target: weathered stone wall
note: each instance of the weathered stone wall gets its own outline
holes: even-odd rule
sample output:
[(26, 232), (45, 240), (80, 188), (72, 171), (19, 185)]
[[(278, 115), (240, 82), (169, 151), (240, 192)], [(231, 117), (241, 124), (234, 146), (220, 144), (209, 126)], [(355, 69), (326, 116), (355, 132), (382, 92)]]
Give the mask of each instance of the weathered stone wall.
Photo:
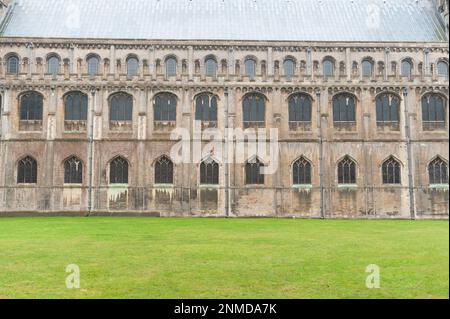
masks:
[[(437, 155), (448, 161), (448, 79), (437, 74), (436, 63), (442, 60), (447, 61), (448, 46), (444, 44), (388, 43), (345, 44), (341, 43), (226, 43), (217, 41), (190, 43), (181, 41), (139, 42), (114, 41), (15, 39), (1, 38), (0, 45), (1, 138), (0, 143), (0, 215), (35, 213), (56, 214), (87, 214), (89, 187), (88, 178), (88, 126), (83, 129), (87, 132), (69, 132), (64, 123), (64, 94), (79, 90), (89, 96), (89, 116), (93, 123), (93, 214), (139, 214), (169, 216), (226, 216), (225, 164), (220, 164), (220, 182), (218, 187), (199, 185), (199, 164), (175, 164), (173, 187), (163, 187), (154, 184), (154, 162), (163, 155), (169, 155), (174, 142), (170, 140), (170, 128), (163, 132), (153, 125), (153, 97), (160, 92), (171, 92), (178, 97), (176, 127), (193, 128), (196, 94), (210, 92), (218, 96), (218, 128), (223, 131), (225, 126), (226, 87), (229, 93), (228, 101), (229, 126), (243, 128), (242, 100), (246, 93), (259, 92), (266, 97), (266, 128), (277, 128), (279, 132), (279, 168), (275, 174), (266, 176), (264, 186), (245, 186), (243, 163), (230, 164), (230, 206), (232, 216), (255, 216), (351, 218), (412, 218), (409, 189), (413, 189), (416, 218), (448, 218), (448, 185), (436, 188), (429, 185), (427, 166)], [(36, 133), (21, 129), (19, 118), (19, 96), (30, 89), (44, 95), (44, 114), (41, 128)], [(421, 116), (421, 96), (434, 91), (445, 97), (446, 109), (446, 126), (425, 131)], [(108, 97), (115, 92), (126, 92), (133, 96), (133, 127), (115, 129), (110, 125)], [(379, 127), (376, 122), (375, 97), (385, 91), (396, 93), (401, 98), (400, 125), (392, 127)], [(295, 92), (305, 92), (313, 98), (312, 122), (293, 129), (288, 123), (288, 97)], [(332, 97), (340, 92), (350, 92), (357, 97), (356, 124), (338, 127), (333, 124)], [(38, 181), (36, 185), (17, 185), (17, 161), (27, 155), (32, 156), (38, 162)], [(312, 163), (312, 186), (304, 188), (293, 187), (291, 164), (302, 155)], [(117, 186), (108, 184), (108, 163), (118, 155), (129, 161), (129, 184)], [(337, 162), (345, 156), (349, 156), (357, 162), (357, 186), (337, 185)], [(64, 160), (74, 155), (83, 161), (83, 185), (64, 185)], [(381, 177), (381, 163), (392, 155), (401, 163), (401, 185), (383, 185)], [(92, 77), (87, 74), (86, 57), (93, 52), (100, 57), (100, 74)], [(6, 59), (12, 52), (20, 58), (20, 75), (11, 75), (6, 73)], [(217, 77), (206, 77), (204, 70), (204, 58), (212, 54), (218, 63)], [(126, 59), (132, 54), (139, 59), (139, 73), (131, 78), (126, 75)], [(60, 57), (60, 73), (55, 76), (46, 73), (49, 53)], [(322, 60), (331, 56), (335, 62), (335, 75), (329, 79), (322, 76)], [(164, 62), (168, 56), (177, 57), (177, 76), (166, 78)], [(244, 61), (249, 55), (257, 61), (256, 77), (252, 79), (245, 75)], [(413, 76), (405, 77), (400, 76), (400, 63), (405, 58), (413, 60)], [(283, 62), (288, 56), (296, 61), (295, 75), (291, 78), (284, 76)], [(361, 63), (366, 57), (375, 61), (372, 77), (362, 77)], [(407, 144), (411, 142), (413, 186), (409, 184)], [(323, 159), (320, 159), (320, 140), (323, 146)], [(318, 173), (322, 160), (323, 176)]]

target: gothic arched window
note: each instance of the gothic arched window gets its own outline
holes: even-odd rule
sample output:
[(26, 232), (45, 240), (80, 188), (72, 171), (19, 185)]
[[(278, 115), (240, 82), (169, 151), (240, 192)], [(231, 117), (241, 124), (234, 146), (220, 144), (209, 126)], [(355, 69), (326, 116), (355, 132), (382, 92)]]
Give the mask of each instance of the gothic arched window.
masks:
[(124, 93), (114, 93), (110, 98), (110, 121), (132, 121), (133, 105), (133, 98), (131, 95)]
[(438, 184), (448, 184), (449, 181), (448, 176), (448, 166), (446, 162), (439, 157), (438, 157), (431, 162), (430, 162), (428, 166), (429, 178), (429, 183), (433, 185), (433, 184), (437, 185)]
[(250, 58), (245, 60), (245, 74), (251, 79), (253, 79), (256, 75), (256, 62), (254, 59)]
[(249, 125), (256, 124), (263, 125), (265, 122), (265, 97), (259, 94), (253, 93), (255, 94), (250, 94), (246, 95), (243, 101), (243, 116), (244, 126)]
[(88, 73), (90, 76), (94, 76), (98, 74), (99, 70), (99, 58), (96, 56), (95, 56), (92, 55), (87, 58), (87, 69)]
[(208, 57), (205, 61), (205, 75), (213, 77), (216, 76), (217, 68), (217, 63), (215, 59), (211, 57)]
[(19, 59), (17, 56), (13, 55), (7, 58), (7, 73), (9, 74), (13, 74), (17, 75), (19, 72)]
[(133, 56), (132, 56), (127, 59), (127, 73), (128, 77), (133, 77), (133, 76), (137, 75), (139, 67), (139, 63), (137, 58)]
[(362, 66), (362, 76), (365, 77), (371, 77), (373, 73), (373, 63), (371, 60), (365, 59), (367, 60), (363, 60), (362, 63), (361, 68)]
[(17, 182), (19, 184), (33, 184), (37, 183), (37, 163), (35, 159), (29, 156), (28, 156), (18, 161)]
[(166, 76), (168, 77), (172, 76), (176, 76), (177, 72), (177, 61), (174, 57), (170, 57), (165, 60), (166, 72)]
[(293, 94), (289, 99), (289, 122), (311, 122), (312, 110), (312, 100), (310, 96), (306, 94)]
[(405, 77), (410, 77), (412, 74), (412, 64), (410, 60), (408, 59), (406, 59), (401, 62), (401, 75)]
[(155, 184), (173, 184), (173, 162), (167, 157), (166, 156), (162, 156), (155, 164)]
[(216, 122), (217, 120), (217, 97), (211, 94), (204, 93), (197, 96), (196, 101), (195, 118), (197, 121)]
[(332, 77), (334, 74), (334, 62), (330, 59), (328, 58), (323, 61), (323, 76), (326, 77)]
[(176, 116), (177, 100), (176, 96), (170, 93), (160, 93), (155, 97), (154, 102), (154, 121), (176, 121)]
[(303, 157), (300, 158), (294, 162), (292, 169), (293, 179), (293, 184), (296, 185), (310, 185), (312, 180), (311, 175), (311, 166), (310, 162)]
[(218, 185), (219, 183), (219, 164), (213, 160), (211, 159), (207, 159), (200, 164), (200, 183), (204, 185)]
[(87, 119), (88, 99), (87, 95), (80, 92), (71, 92), (66, 95), (64, 100), (65, 110), (65, 121), (86, 121)]
[(28, 121), (37, 120), (42, 120), (43, 114), (43, 96), (36, 92), (29, 92), (22, 95), (20, 99), (20, 120)]
[(383, 161), (382, 168), (382, 174), (383, 184), (401, 184), (401, 165), (395, 158), (391, 157), (384, 162)]
[(48, 73), (54, 76), (55, 76), (59, 73), (60, 61), (58, 57), (56, 56), (50, 56), (47, 61)]
[(293, 77), (295, 74), (295, 63), (293, 59), (289, 58), (285, 60), (284, 59), (283, 66), (284, 72), (284, 76), (289, 79)]
[(400, 104), (400, 99), (397, 95), (389, 93), (384, 93), (377, 96), (376, 101), (376, 117), (378, 123), (389, 122), (399, 122)]
[(423, 122), (435, 122), (433, 123), (440, 122), (445, 123), (446, 117), (445, 107), (445, 103), (444, 99), (440, 94), (431, 93), (422, 97), (422, 118)]
[(449, 66), (447, 62), (443, 61), (439, 61), (437, 64), (437, 71), (439, 76), (443, 76), (444, 77), (447, 79), (449, 78)]
[(350, 157), (346, 156), (338, 163), (338, 183), (341, 184), (356, 184), (356, 164)]
[(259, 158), (254, 158), (256, 159), (247, 162), (245, 166), (245, 178), (246, 176), (245, 184), (248, 185), (253, 185), (264, 184), (264, 175), (261, 170), (264, 166), (264, 164), (260, 162)]
[(333, 98), (333, 118), (334, 122), (356, 122), (356, 100), (354, 96), (350, 94), (346, 93), (342, 93), (337, 95)]
[(67, 184), (80, 184), (82, 183), (83, 171), (83, 165), (81, 161), (77, 157), (73, 156), (65, 161), (64, 164), (64, 183)]
[(128, 182), (128, 165), (129, 167), (127, 160), (121, 157), (117, 157), (110, 162), (110, 181), (109, 179), (110, 184), (127, 184)]

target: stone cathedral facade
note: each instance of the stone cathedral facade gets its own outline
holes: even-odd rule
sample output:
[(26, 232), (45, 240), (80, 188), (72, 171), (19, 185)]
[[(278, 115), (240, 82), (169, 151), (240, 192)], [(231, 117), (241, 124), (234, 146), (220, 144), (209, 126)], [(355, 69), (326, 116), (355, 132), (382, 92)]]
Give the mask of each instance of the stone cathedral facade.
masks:
[[(0, 0), (0, 216), (19, 215), (89, 215), (196, 216), (342, 218), (448, 219), (449, 93), (448, 1), (428, 0), (373, 0), (363, 1), (331, 0), (255, 0), (150, 0), (146, 1), (90, 0)], [(218, 144), (227, 145), (227, 160), (217, 152), (217, 147), (209, 147), (212, 136), (193, 137), (189, 145), (199, 142), (204, 146), (199, 161), (176, 162), (172, 150), (179, 141), (171, 137), (173, 131), (181, 128), (190, 133), (195, 130), (256, 129), (278, 132), (276, 159), (246, 152), (244, 161), (234, 161), (241, 137), (223, 138)], [(272, 174), (261, 174), (260, 168), (275, 163), (277, 168)]]

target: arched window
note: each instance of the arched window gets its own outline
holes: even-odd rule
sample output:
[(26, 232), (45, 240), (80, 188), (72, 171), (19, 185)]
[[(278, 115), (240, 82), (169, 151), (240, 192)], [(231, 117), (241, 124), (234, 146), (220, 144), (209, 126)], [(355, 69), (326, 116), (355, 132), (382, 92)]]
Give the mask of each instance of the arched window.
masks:
[(200, 183), (204, 185), (218, 185), (219, 183), (219, 164), (209, 157), (207, 160), (203, 161), (200, 165)]
[(341, 184), (356, 184), (356, 164), (350, 157), (346, 156), (338, 163), (338, 183)]
[(337, 95), (333, 98), (333, 119), (335, 123), (344, 122), (356, 122), (356, 101), (354, 96), (350, 94), (346, 93), (342, 93)]
[(441, 76), (445, 77), (447, 80), (449, 77), (449, 66), (447, 62), (443, 61), (439, 61), (437, 64), (437, 67), (438, 75)]
[(371, 60), (367, 60), (367, 59), (362, 61), (362, 76), (365, 77), (371, 77), (373, 73), (373, 63)]
[(176, 115), (177, 99), (175, 95), (168, 93), (160, 93), (155, 97), (154, 102), (154, 121), (176, 121)]
[(293, 184), (296, 185), (310, 185), (311, 183), (311, 165), (309, 161), (308, 161), (303, 157), (300, 158), (294, 162), (292, 169), (293, 177)]
[(384, 93), (377, 96), (376, 101), (376, 114), (378, 123), (393, 122), (399, 122), (400, 103), (400, 99), (397, 95), (389, 93)]
[(289, 122), (311, 122), (312, 108), (312, 100), (310, 96), (305, 94), (295, 94), (289, 97)]
[(326, 77), (332, 77), (334, 74), (334, 62), (330, 59), (325, 59), (323, 62), (323, 76)]
[(55, 76), (59, 73), (60, 61), (58, 57), (54, 56), (50, 56), (47, 61), (48, 73), (54, 76)]
[(37, 183), (37, 163), (35, 159), (29, 156), (28, 156), (18, 161), (17, 182), (19, 184), (33, 184)]
[(155, 184), (173, 184), (173, 163), (168, 157), (164, 156), (163, 156), (156, 162), (155, 167)]
[(259, 94), (249, 94), (244, 97), (243, 103), (243, 116), (244, 126), (256, 124), (261, 125), (265, 125), (265, 97)]
[(88, 96), (80, 92), (69, 92), (65, 97), (64, 103), (65, 105), (65, 121), (87, 121)]
[(172, 76), (176, 76), (177, 72), (177, 60), (173, 57), (168, 57), (165, 62), (166, 70), (166, 76), (168, 77)]
[(198, 121), (213, 122), (217, 122), (217, 97), (211, 94), (205, 93), (198, 95), (196, 99), (195, 119)]
[(429, 176), (429, 182), (431, 185), (444, 184), (448, 184), (449, 181), (448, 176), (448, 166), (446, 162), (439, 157), (438, 157), (432, 161), (428, 166)]
[(127, 59), (127, 73), (128, 77), (132, 77), (136, 75), (137, 75), (139, 67), (139, 63), (137, 58), (132, 56)]
[(253, 79), (256, 75), (256, 61), (253, 59), (250, 58), (245, 60), (245, 74), (251, 79)]
[(81, 184), (82, 182), (83, 170), (83, 165), (81, 161), (77, 157), (73, 156), (65, 161), (64, 164), (64, 183), (67, 184)]
[(382, 172), (383, 184), (401, 184), (401, 165), (395, 158), (391, 157), (385, 161), (382, 165)]
[(99, 61), (98, 57), (94, 56), (89, 56), (87, 59), (87, 63), (88, 73), (90, 76), (94, 76), (98, 74), (99, 70)]
[(42, 120), (43, 112), (43, 96), (35, 92), (29, 92), (22, 95), (20, 99), (20, 120), (27, 121), (31, 121)]
[(284, 76), (288, 79), (292, 78), (295, 74), (295, 63), (293, 59), (289, 58), (285, 60), (284, 59), (283, 66), (284, 72)]
[(115, 93), (110, 98), (110, 121), (132, 121), (133, 103), (133, 99), (131, 95), (124, 93)]
[(401, 64), (401, 75), (405, 77), (410, 77), (412, 74), (412, 64), (410, 60), (408, 59), (404, 60), (403, 60)]
[(19, 59), (17, 56), (13, 55), (7, 58), (7, 73), (9, 74), (13, 74), (17, 75), (19, 72)]
[(109, 179), (110, 184), (127, 184), (128, 182), (128, 161), (121, 157), (117, 157), (110, 162), (110, 181)]
[(431, 93), (422, 97), (422, 119), (424, 123), (430, 122), (433, 123), (445, 123), (446, 117), (445, 107), (445, 103), (444, 99), (440, 94)]
[(205, 60), (205, 75), (213, 77), (216, 76), (217, 68), (217, 63), (215, 59), (211, 57), (210, 57)]
[(247, 162), (245, 166), (245, 175), (246, 177), (245, 184), (249, 185), (253, 185), (264, 184), (264, 174), (262, 174), (261, 169), (264, 165), (258, 158), (254, 158), (256, 159)]

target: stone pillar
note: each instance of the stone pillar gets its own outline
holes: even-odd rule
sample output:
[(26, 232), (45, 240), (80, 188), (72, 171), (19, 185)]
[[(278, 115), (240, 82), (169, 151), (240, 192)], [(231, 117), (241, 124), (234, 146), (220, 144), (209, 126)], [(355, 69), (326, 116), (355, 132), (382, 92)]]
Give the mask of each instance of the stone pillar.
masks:
[(351, 52), (350, 48), (346, 48), (345, 55), (346, 53), (346, 69), (347, 79), (349, 82), (352, 78), (352, 67)]
[(385, 81), (387, 81), (390, 74), (390, 48), (385, 48), (384, 54), (385, 66), (384, 72), (383, 76)]
[(273, 59), (273, 48), (271, 47), (269, 47), (267, 53), (267, 75), (269, 76), (273, 76), (274, 72)]
[(189, 80), (193, 80), (194, 68), (193, 50), (193, 48), (194, 47), (190, 46), (188, 48), (188, 62), (187, 60), (188, 66), (188, 78)]
[(145, 92), (142, 88), (139, 92), (139, 99), (138, 130), (138, 140), (145, 140), (146, 138), (147, 126), (147, 111), (146, 94)]
[(10, 131), (10, 105), (11, 101), (10, 92), (9, 88), (1, 91), (2, 97), (2, 101), (3, 105), (0, 113), (1, 115), (1, 139), (5, 140), (9, 139)]

